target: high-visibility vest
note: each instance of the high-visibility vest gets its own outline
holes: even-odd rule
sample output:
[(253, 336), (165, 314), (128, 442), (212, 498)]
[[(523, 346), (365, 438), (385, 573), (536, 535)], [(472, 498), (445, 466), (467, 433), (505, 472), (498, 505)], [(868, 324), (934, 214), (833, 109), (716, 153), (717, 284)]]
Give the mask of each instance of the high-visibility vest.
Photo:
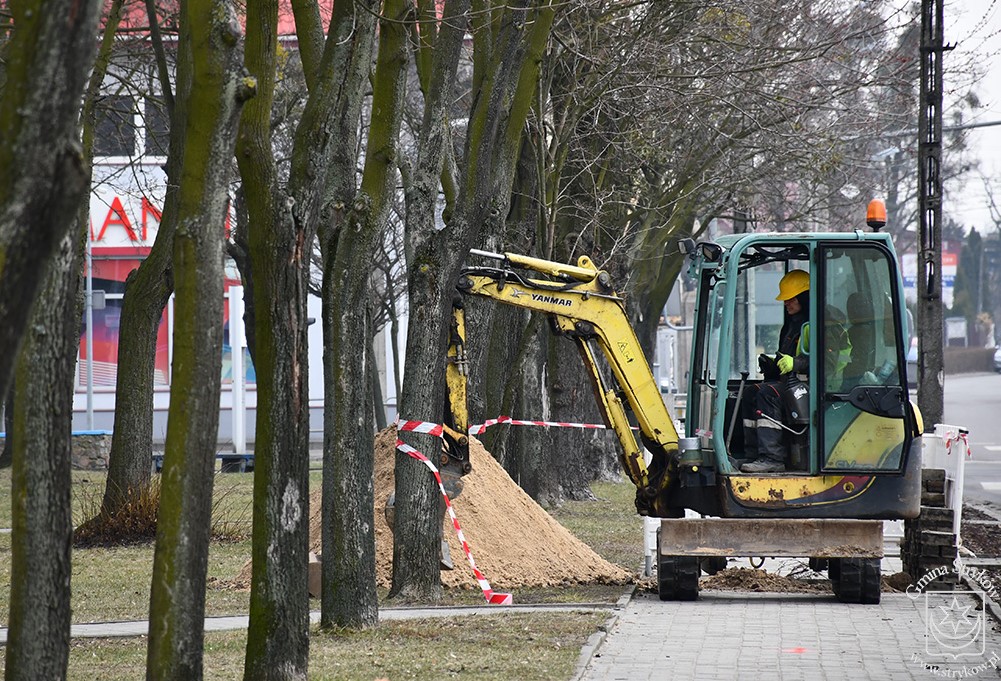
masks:
[[(828, 328), (834, 333), (829, 334), (829, 338), (836, 340), (837, 347), (832, 347), (836, 343), (829, 343), (825, 350), (827, 355), (825, 365), (827, 384), (829, 389), (836, 388), (840, 385), (843, 379), (843, 373), (850, 361), (851, 357), (852, 346), (846, 330), (842, 324), (835, 323)], [(802, 327), (797, 347), (797, 354), (808, 355), (810, 350), (810, 322), (805, 322)]]

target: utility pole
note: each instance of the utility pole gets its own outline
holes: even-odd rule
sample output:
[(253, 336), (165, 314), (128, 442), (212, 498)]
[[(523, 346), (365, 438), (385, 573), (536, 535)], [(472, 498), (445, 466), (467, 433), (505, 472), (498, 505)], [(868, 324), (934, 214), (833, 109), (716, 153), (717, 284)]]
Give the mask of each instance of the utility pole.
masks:
[(919, 186), (920, 242), (918, 282), (918, 405), (923, 415), (926, 431), (934, 430), (934, 424), (942, 422), (944, 408), (944, 376), (941, 227), (942, 215), (942, 181), (941, 176), (943, 75), (942, 64), (944, 52), (943, 0), (922, 0), (921, 9), (919, 136)]

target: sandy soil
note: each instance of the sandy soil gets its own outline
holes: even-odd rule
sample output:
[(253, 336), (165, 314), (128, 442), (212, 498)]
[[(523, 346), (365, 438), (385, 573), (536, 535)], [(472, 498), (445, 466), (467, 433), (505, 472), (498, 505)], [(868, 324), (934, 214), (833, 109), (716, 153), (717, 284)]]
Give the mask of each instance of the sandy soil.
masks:
[[(463, 478), (464, 488), (453, 506), (477, 566), (495, 590), (576, 584), (627, 583), (632, 577), (626, 570), (605, 560), (556, 521), (521, 489), (475, 438), (470, 438), (470, 455), (473, 471)], [(375, 530), (377, 583), (383, 587), (390, 587), (392, 564), (392, 535), (384, 516), (385, 501), (394, 489), (395, 427), (391, 427), (377, 434), (375, 445)], [(443, 521), (443, 537), (448, 540), (454, 569), (441, 571), (442, 582), (445, 587), (479, 589), (447, 515)], [(310, 499), (310, 549), (321, 554), (320, 494), (316, 491)], [(250, 564), (242, 570), (237, 582), (249, 582)]]
[[(477, 566), (494, 588), (514, 588), (522, 586), (554, 586), (564, 584), (625, 583), (630, 577), (627, 571), (603, 559), (556, 521), (521, 489), (475, 438), (470, 438), (470, 457), (474, 470), (463, 478), (464, 488), (453, 506)], [(381, 586), (389, 586), (391, 578), (392, 537), (382, 511), (389, 494), (394, 490), (395, 428), (390, 427), (377, 435), (375, 447), (375, 472), (377, 580)], [(443, 536), (449, 543), (454, 570), (441, 572), (444, 586), (478, 588), (456, 535), (446, 515), (443, 525)], [(311, 546), (319, 550), (319, 496), (311, 501)]]

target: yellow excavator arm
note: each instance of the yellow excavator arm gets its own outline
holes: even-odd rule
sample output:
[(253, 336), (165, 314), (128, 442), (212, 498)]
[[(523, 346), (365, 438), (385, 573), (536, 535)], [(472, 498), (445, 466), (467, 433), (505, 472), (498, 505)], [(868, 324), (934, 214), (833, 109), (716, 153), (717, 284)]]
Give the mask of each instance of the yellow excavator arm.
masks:
[[(668, 513), (667, 489), (677, 475), (678, 433), (662, 399), (659, 389), (626, 314), (623, 298), (612, 289), (609, 274), (598, 269), (588, 257), (582, 255), (575, 266), (511, 253), (498, 254), (474, 249), (470, 254), (502, 261), (502, 267), (468, 267), (461, 272), (457, 287), (462, 294), (478, 296), (550, 315), (555, 331), (570, 338), (577, 344), (591, 380), (607, 426), (613, 429), (622, 446), (620, 461), (627, 475), (637, 488), (636, 508), (641, 515), (663, 516)], [(456, 441), (468, 432), (464, 313), (459, 298), (453, 306), (453, 324), (448, 351), (447, 380), (451, 423)], [(626, 411), (627, 405), (634, 415), (643, 443), (653, 456), (650, 463), (646, 463), (643, 450), (633, 433)], [(612, 373), (612, 380), (603, 379), (593, 347), (600, 349)], [(529, 278), (520, 271), (547, 275), (547, 279)]]

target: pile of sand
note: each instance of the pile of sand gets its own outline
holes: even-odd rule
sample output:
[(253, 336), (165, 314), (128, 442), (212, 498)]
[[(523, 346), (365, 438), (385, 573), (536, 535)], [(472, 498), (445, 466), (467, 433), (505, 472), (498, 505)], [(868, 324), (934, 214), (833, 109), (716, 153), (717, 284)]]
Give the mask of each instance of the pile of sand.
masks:
[[(464, 488), (452, 505), (478, 567), (494, 589), (588, 583), (625, 583), (630, 577), (627, 571), (603, 559), (556, 521), (521, 489), (476, 438), (470, 438), (470, 459), (474, 470), (463, 478)], [(375, 443), (375, 523), (377, 582), (387, 588), (391, 583), (392, 535), (386, 523), (383, 511), (387, 497), (394, 491), (394, 475), (396, 428), (391, 426), (378, 434)], [(479, 588), (446, 513), (443, 523), (443, 538), (448, 540), (454, 569), (441, 571), (444, 586)], [(320, 495), (315, 493), (311, 499), (310, 545), (314, 551), (320, 552)]]
[[(603, 559), (556, 521), (521, 489), (476, 438), (470, 438), (470, 459), (474, 470), (462, 478), (464, 486), (461, 494), (453, 502), (454, 509), (477, 566), (495, 590), (523, 587), (542, 587), (575, 584), (626, 583), (632, 578), (626, 570)], [(396, 426), (381, 431), (375, 439), (375, 527), (377, 584), (390, 587), (392, 575), (392, 534), (385, 520), (384, 509), (387, 498), (395, 489), (394, 475)], [(479, 588), (446, 513), (443, 523), (443, 537), (448, 541), (454, 570), (441, 571), (442, 584), (447, 587)], [(318, 490), (310, 497), (310, 549), (321, 554), (321, 496)], [(250, 567), (248, 563), (237, 580), (249, 583)]]

